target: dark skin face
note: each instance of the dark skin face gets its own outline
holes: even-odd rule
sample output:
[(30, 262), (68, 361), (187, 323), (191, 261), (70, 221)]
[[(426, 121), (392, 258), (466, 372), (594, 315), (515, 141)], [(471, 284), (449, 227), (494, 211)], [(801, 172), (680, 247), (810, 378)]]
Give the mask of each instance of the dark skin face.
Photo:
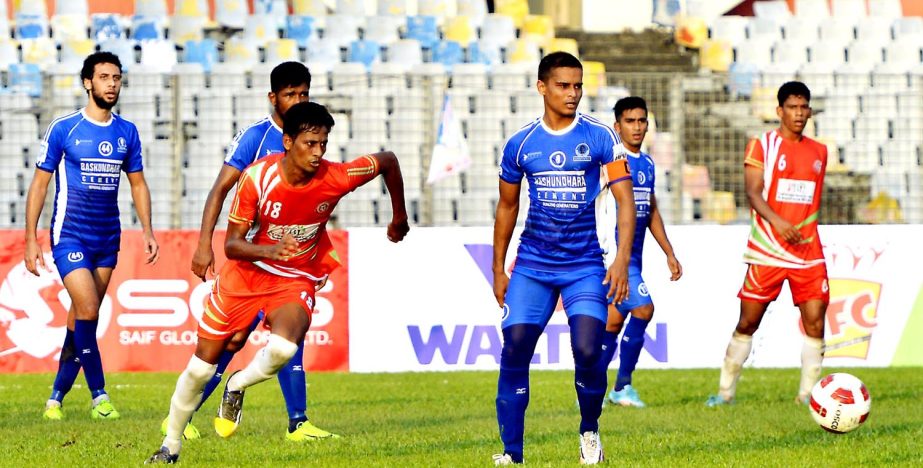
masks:
[(646, 135), (648, 128), (648, 120), (647, 113), (644, 109), (638, 108), (624, 110), (615, 123), (614, 128), (622, 140), (623, 145), (630, 151), (634, 153), (638, 153)]
[(92, 79), (84, 79), (83, 82), (84, 87), (88, 92), (95, 105), (104, 110), (109, 110), (113, 108), (118, 101), (122, 83), (122, 74), (118, 67), (114, 64), (108, 63), (101, 63), (95, 65)]
[(287, 153), (281, 162), (286, 181), (295, 186), (307, 184), (316, 173), (327, 149), (329, 129), (322, 127), (316, 127), (301, 132), (294, 139), (288, 134), (283, 135), (283, 145)]
[(800, 139), (806, 125), (807, 121), (812, 115), (812, 110), (807, 99), (802, 96), (790, 96), (784, 101), (782, 106), (777, 107), (777, 113), (781, 122), (780, 130), (783, 138), (796, 140)]
[(543, 96), (546, 116), (546, 123), (552, 124), (561, 120), (566, 121), (575, 117), (583, 92), (583, 70), (578, 68), (566, 67), (551, 68), (551, 71), (546, 81), (537, 81), (538, 92)]
[(284, 116), (288, 109), (298, 103), (309, 101), (309, 85), (303, 84), (295, 86), (290, 86), (283, 88), (276, 93), (271, 92), (267, 95), (276, 113), (280, 118)]

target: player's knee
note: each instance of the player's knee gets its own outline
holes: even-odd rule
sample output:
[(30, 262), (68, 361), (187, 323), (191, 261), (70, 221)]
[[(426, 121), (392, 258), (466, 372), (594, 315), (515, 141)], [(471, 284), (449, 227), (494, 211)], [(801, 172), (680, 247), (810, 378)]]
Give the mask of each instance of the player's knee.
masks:
[(249, 336), (249, 330), (244, 330), (234, 334), (227, 343), (225, 347), (225, 350), (232, 353), (235, 353), (239, 351), (244, 347)]
[(631, 315), (638, 318), (649, 322), (652, 318), (654, 313), (654, 308), (653, 304), (649, 304), (637, 308), (632, 311)]
[(805, 335), (812, 338), (823, 338), (824, 334), (824, 323), (822, 319), (814, 320), (804, 321), (803, 324)]
[(297, 344), (287, 340), (278, 335), (272, 334), (269, 338), (266, 347), (270, 361), (275, 365), (281, 368), (286, 363), (294, 356), (298, 348)]
[(210, 364), (197, 357), (193, 356), (187, 365), (185, 371), (189, 377), (195, 381), (204, 382), (212, 378), (217, 370), (217, 364)]
[(736, 328), (736, 332), (745, 335), (752, 336), (756, 331), (758, 329), (759, 323), (748, 319), (744, 317), (741, 317), (738, 323)]
[(73, 304), (72, 306), (77, 320), (98, 320), (99, 314), (99, 306), (100, 304), (98, 300), (85, 300)]

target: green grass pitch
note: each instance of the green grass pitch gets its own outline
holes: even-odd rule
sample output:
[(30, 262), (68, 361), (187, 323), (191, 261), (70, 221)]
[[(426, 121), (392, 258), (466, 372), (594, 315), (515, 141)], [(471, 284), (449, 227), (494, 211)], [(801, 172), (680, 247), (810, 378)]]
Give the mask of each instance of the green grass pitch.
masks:
[[(641, 370), (635, 374), (635, 385), (650, 407), (641, 409), (606, 406), (601, 421), (602, 440), (609, 465), (672, 467), (677, 466), (923, 466), (923, 373), (920, 368), (845, 369), (865, 381), (873, 400), (870, 418), (861, 429), (846, 435), (829, 434), (815, 425), (806, 408), (792, 402), (799, 378), (797, 369), (744, 369), (736, 406), (710, 409), (702, 404), (717, 385), (718, 370)], [(221, 387), (193, 421), (204, 434), (203, 439), (186, 442), (179, 463), (190, 466), (490, 466), (492, 454), (501, 451), (494, 414), (496, 372), (459, 372), (449, 373), (357, 374), (308, 374), (310, 415), (316, 425), (341, 434), (344, 438), (297, 445), (283, 439), (287, 420), (280, 391), (274, 379), (252, 388), (247, 394), (242, 425), (233, 437), (223, 441), (210, 428)], [(65, 401), (65, 421), (51, 422), (40, 418), (53, 375), (0, 375), (0, 466), (138, 466), (161, 444), (160, 422), (166, 414), (176, 374), (108, 374), (107, 387), (123, 417), (118, 421), (92, 421), (89, 416), (89, 396), (85, 387), (75, 388)], [(536, 466), (574, 466), (578, 464), (578, 416), (571, 372), (534, 371), (532, 375), (532, 397), (526, 420), (526, 464)]]

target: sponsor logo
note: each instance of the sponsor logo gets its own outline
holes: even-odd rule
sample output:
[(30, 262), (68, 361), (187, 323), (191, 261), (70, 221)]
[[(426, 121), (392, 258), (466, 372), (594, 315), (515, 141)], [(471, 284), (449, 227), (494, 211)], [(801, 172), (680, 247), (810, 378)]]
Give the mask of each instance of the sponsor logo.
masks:
[(556, 151), (550, 155), (549, 160), (550, 164), (554, 167), (560, 169), (565, 165), (566, 161), (566, 155), (561, 151)]
[(577, 145), (575, 150), (574, 162), (587, 162), (591, 161), (590, 150), (588, 144), (582, 142)]
[(649, 296), (649, 292), (647, 287), (645, 283), (641, 282), (638, 286), (638, 291), (641, 296), (647, 297)]
[(308, 225), (282, 225), (270, 224), (267, 230), (267, 236), (271, 239), (277, 241), (281, 240), (285, 234), (289, 234), (299, 242), (305, 242), (314, 238), (318, 232), (320, 224), (318, 223)]
[(822, 162), (819, 160), (815, 160), (813, 167), (814, 172), (819, 174), (821, 172), (822, 168)]
[(94, 141), (91, 139), (76, 139), (75, 142), (75, 146), (78, 146), (82, 144), (90, 144)]
[(327, 211), (329, 209), (330, 205), (327, 201), (323, 202), (317, 206), (316, 211), (318, 213), (323, 213)]
[(83, 260), (85, 255), (81, 252), (71, 252), (69, 253), (68, 253), (67, 257), (70, 262), (75, 263)]
[(104, 156), (108, 156), (112, 154), (113, 148), (112, 144), (108, 141), (102, 141), (98, 146), (98, 150), (100, 155)]
[(523, 395), (527, 394), (527, 388), (517, 388), (515, 391), (517, 395)]
[(523, 155), (523, 161), (528, 160), (526, 159), (540, 157), (542, 156), (542, 152), (530, 152)]
[(880, 283), (862, 280), (834, 278), (830, 280), (830, 290), (831, 298), (826, 313), (826, 334), (825, 338), (827, 349), (824, 357), (849, 357), (863, 359), (867, 358), (872, 335), (877, 325), (878, 307), (882, 287)]
[(126, 153), (128, 149), (127, 148), (127, 143), (124, 137), (119, 137), (117, 141), (117, 152), (122, 153)]

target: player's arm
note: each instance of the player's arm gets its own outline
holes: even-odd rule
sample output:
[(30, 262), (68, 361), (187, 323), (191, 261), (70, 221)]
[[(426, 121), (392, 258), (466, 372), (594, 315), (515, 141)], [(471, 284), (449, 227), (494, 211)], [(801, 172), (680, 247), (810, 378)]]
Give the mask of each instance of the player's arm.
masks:
[(127, 172), (126, 175), (131, 187), (131, 195), (140, 221), (142, 225), (143, 234), (142, 234), (145, 250), (147, 257), (146, 263), (151, 264), (155, 263), (159, 256), (159, 247), (155, 239), (152, 227), (151, 214), (151, 198), (148, 185), (142, 171)]
[(383, 178), (391, 199), (392, 209), (392, 220), (389, 225), (387, 231), (388, 239), (392, 242), (400, 242), (406, 235), (409, 231), (408, 217), (406, 212), (405, 199), (402, 174), (398, 159), (392, 151), (386, 151), (373, 154), (372, 156), (377, 160), (379, 167), (379, 172)]
[[(604, 283), (609, 285), (607, 297), (612, 298), (615, 303), (619, 303), (628, 297), (629, 292), (628, 283), (628, 268), (636, 223), (636, 208), (634, 202), (633, 187), (626, 163), (623, 159), (609, 164), (606, 168), (610, 174), (610, 190), (615, 200), (617, 207), (617, 217), (618, 233), (616, 257), (608, 269)], [(625, 176), (613, 177), (614, 171), (619, 169), (612, 169), (612, 166), (618, 167), (624, 165)]]
[(246, 235), (250, 228), (250, 224), (236, 221), (233, 218), (229, 220), (225, 245), (226, 258), (244, 261), (256, 261), (267, 260), (286, 261), (298, 252), (298, 242), (289, 234), (285, 234), (279, 242), (271, 245), (254, 244), (246, 240)]
[(673, 248), (669, 240), (666, 232), (664, 223), (657, 204), (655, 194), (651, 193), (650, 221), (648, 229), (663, 251), (667, 258), (667, 262), (671, 273), (671, 281), (677, 281), (682, 275), (682, 266), (675, 256)]
[(235, 167), (224, 164), (221, 169), (208, 194), (203, 212), (197, 248), (193, 257), (191, 269), (193, 273), (204, 281), (208, 273), (214, 274), (214, 254), (212, 248), (212, 239), (217, 221), (228, 193), (240, 177), (241, 171)]
[(786, 242), (793, 243), (799, 242), (802, 238), (800, 232), (793, 225), (777, 214), (763, 197), (764, 185), (764, 168), (750, 164), (745, 164), (745, 190), (750, 205), (756, 212), (760, 216), (767, 220), (772, 226), (775, 231), (781, 235)]
[(47, 194), (48, 187), (53, 173), (40, 169), (36, 169), (27, 194), (26, 207), (25, 242), (25, 265), (28, 271), (37, 276), (41, 275), (38, 266), (45, 270), (49, 270), (44, 261), (44, 257), (37, 239), (37, 226)]
[(503, 307), (505, 295), (509, 284), (509, 278), (505, 272), (506, 257), (516, 223), (518, 218), (521, 184), (513, 184), (499, 179), (499, 199), (497, 204), (493, 237), (493, 260), (492, 267), (494, 279), (493, 286), (495, 297), (499, 305)]

